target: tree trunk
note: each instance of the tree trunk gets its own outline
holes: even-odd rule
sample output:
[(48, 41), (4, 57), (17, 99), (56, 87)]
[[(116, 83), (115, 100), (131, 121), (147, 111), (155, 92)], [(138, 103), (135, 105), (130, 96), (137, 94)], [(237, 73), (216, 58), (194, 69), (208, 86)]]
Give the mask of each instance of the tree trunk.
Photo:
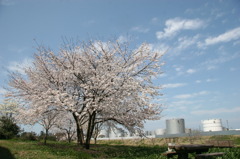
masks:
[(103, 123), (97, 123), (96, 125), (95, 123), (93, 135), (94, 139), (94, 144), (97, 144), (97, 140), (99, 133), (100, 135), (101, 128)]
[(97, 137), (94, 137), (94, 144), (97, 144)]
[(94, 128), (95, 124), (95, 122), (96, 112), (93, 112), (93, 113), (89, 115), (88, 129), (87, 132), (86, 140), (85, 144), (85, 148), (88, 149), (90, 148), (90, 143)]
[(81, 145), (84, 145), (84, 135), (83, 130), (80, 126), (80, 135)]
[(44, 141), (44, 145), (48, 144), (47, 143), (48, 131), (48, 129), (44, 130), (47, 132), (45, 132)]
[(71, 143), (71, 137), (70, 132), (67, 132), (67, 135), (68, 143)]
[(77, 131), (77, 144), (79, 145), (83, 145), (83, 139), (84, 141), (83, 135), (83, 131), (79, 123), (78, 117), (73, 113), (72, 113), (76, 123)]

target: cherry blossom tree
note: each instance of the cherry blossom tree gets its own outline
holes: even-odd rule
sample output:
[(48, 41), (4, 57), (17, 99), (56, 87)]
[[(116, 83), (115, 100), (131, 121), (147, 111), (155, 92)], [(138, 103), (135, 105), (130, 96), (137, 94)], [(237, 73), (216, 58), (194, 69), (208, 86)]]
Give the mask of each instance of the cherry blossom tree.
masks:
[(96, 124), (109, 121), (113, 121), (126, 127), (129, 131), (142, 130), (145, 120), (155, 120), (160, 118), (160, 114), (162, 110), (160, 103), (156, 102), (155, 98), (162, 94), (159, 93), (160, 86), (153, 83), (153, 79), (161, 73), (161, 67), (163, 63), (159, 61), (164, 53), (152, 50), (151, 45), (144, 43), (134, 50), (129, 49), (129, 45), (116, 42), (89, 41), (88, 43), (82, 43), (78, 45), (66, 45), (60, 49), (58, 53), (55, 53), (50, 49), (40, 46), (33, 62), (33, 66), (25, 69), (26, 77), (16, 73), (12, 73), (9, 84), (12, 89), (10, 94), (23, 100), (29, 102), (29, 107), (36, 112), (40, 114), (50, 110), (70, 112), (75, 120), (77, 129), (78, 142), (85, 145), (86, 148), (89, 149), (91, 138)]
[(0, 116), (5, 116), (9, 118), (12, 118), (13, 116), (16, 112), (16, 111), (18, 104), (15, 100), (11, 99), (5, 98), (1, 104), (0, 102)]
[(46, 112), (40, 115), (39, 120), (36, 122), (38, 123), (45, 129), (44, 142), (45, 146), (46, 145), (48, 136), (49, 134), (49, 130), (55, 126), (56, 126), (56, 124), (58, 120), (58, 116), (59, 114), (55, 111), (48, 111), (50, 112)]
[(61, 130), (65, 134), (66, 138), (69, 143), (73, 140), (72, 139), (76, 133), (76, 128), (75, 121), (73, 117), (70, 113), (63, 113), (59, 116), (62, 118), (58, 119), (58, 120), (56, 124), (56, 128)]
[(103, 122), (100, 123), (96, 124), (95, 125), (94, 130), (92, 135), (93, 135), (94, 140), (94, 144), (97, 144), (97, 139), (101, 131), (102, 129), (103, 131)]
[(20, 107), (17, 110), (16, 121), (17, 119), (18, 123), (25, 124), (33, 125), (37, 123), (43, 127), (44, 131), (45, 131), (43, 141), (44, 139), (44, 144), (46, 145), (50, 129), (56, 127), (60, 117), (61, 113), (55, 110), (46, 110), (43, 112), (42, 110), (41, 114), (37, 109), (33, 109), (30, 107), (22, 107), (24, 106)]

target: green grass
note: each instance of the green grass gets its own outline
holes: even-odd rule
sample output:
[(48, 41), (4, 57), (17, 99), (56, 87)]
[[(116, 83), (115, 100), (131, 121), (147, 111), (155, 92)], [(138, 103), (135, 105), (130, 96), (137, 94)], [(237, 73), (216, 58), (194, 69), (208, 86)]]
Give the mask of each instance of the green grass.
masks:
[(213, 140), (232, 140), (233, 141), (235, 145), (240, 146), (240, 136), (236, 135), (235, 136), (233, 135), (220, 135), (216, 136), (212, 136), (208, 139)]
[[(0, 140), (0, 152), (5, 155), (4, 159), (56, 159), (90, 159), (94, 158), (101, 159), (109, 158), (114, 159), (125, 159), (123, 158), (134, 159), (136, 158), (141, 159), (153, 158), (155, 159), (159, 158), (160, 159), (165, 157), (160, 154), (165, 151), (166, 151), (167, 147), (153, 146), (134, 146), (116, 145), (102, 144), (92, 145), (90, 150), (87, 150), (75, 144), (71, 144), (60, 142), (50, 142), (46, 145), (44, 145), (35, 141), (31, 141), (7, 140)], [(112, 142), (115, 143), (117, 142)]]
[(16, 159), (56, 159), (54, 158), (63, 159), (76, 159), (76, 158), (80, 159), (91, 158), (89, 154), (85, 152), (77, 151), (72, 148), (71, 149), (71, 145), (63, 144), (60, 143), (56, 144), (50, 143), (47, 145), (43, 145), (37, 142), (24, 141), (12, 140), (0, 140), (1, 151), (3, 151), (3, 148), (5, 148), (4, 154), (6, 154), (6, 150), (7, 148)]
[[(73, 143), (69, 144), (65, 142), (48, 142), (47, 146), (35, 141), (31, 141), (9, 140), (0, 140), (0, 158), (7, 159), (126, 159), (124, 158), (131, 159), (166, 159), (166, 157), (160, 154), (167, 150), (167, 146), (152, 145), (142, 144), (143, 141), (135, 142), (140, 145), (128, 145), (124, 144), (128, 141), (109, 141), (99, 142), (100, 144), (95, 145), (91, 145), (91, 149), (87, 150)], [(240, 147), (233, 148), (217, 149), (216, 148), (210, 149), (210, 152), (226, 152), (225, 158), (232, 159), (240, 158)], [(189, 155), (189, 157), (193, 159), (195, 155)], [(177, 158), (177, 156), (174, 157)]]

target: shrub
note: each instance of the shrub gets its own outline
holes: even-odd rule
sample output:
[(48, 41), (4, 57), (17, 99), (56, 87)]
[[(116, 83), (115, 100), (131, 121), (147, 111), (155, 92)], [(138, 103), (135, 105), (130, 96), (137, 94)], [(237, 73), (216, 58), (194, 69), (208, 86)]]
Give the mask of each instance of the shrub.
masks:
[[(57, 139), (55, 135), (51, 133), (48, 133), (47, 140), (50, 141), (57, 141)], [(43, 131), (41, 131), (39, 137), (40, 140), (44, 140), (45, 134)]]
[(18, 126), (17, 125), (13, 120), (11, 117), (2, 116), (0, 119), (0, 139), (10, 139), (16, 137), (19, 133), (20, 131), (20, 127)]
[(24, 132), (20, 135), (20, 139), (25, 140), (36, 141), (37, 140), (37, 136), (35, 132)]

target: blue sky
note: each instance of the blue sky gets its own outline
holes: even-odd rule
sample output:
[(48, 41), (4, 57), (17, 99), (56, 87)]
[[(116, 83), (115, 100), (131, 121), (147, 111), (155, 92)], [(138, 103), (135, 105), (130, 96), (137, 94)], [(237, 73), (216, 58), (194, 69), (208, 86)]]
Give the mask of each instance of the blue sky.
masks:
[[(132, 46), (137, 46), (144, 42), (150, 43), (153, 49), (167, 52), (162, 60), (166, 63), (163, 69), (163, 73), (154, 81), (157, 85), (161, 85), (165, 88), (161, 91), (164, 95), (159, 99), (164, 105), (163, 117), (160, 121), (148, 122), (145, 124), (146, 130), (153, 130), (159, 128), (165, 128), (165, 120), (171, 118), (184, 118), (186, 127), (190, 128), (197, 129), (201, 126), (201, 120), (217, 118), (222, 120), (224, 126), (227, 126), (226, 121), (228, 121), (230, 128), (240, 128), (239, 122), (240, 120), (240, 46), (240, 0), (184, 0), (180, 1), (176, 0), (0, 0), (0, 83), (1, 87), (7, 85), (7, 70), (12, 71), (21, 71), (19, 68), (30, 64), (37, 45), (35, 41), (50, 47), (56, 51), (62, 43), (62, 37), (82, 40), (97, 39), (103, 40), (116, 39), (120, 41), (125, 41), (129, 39)], [(3, 88), (0, 88), (0, 99), (4, 92)]]

